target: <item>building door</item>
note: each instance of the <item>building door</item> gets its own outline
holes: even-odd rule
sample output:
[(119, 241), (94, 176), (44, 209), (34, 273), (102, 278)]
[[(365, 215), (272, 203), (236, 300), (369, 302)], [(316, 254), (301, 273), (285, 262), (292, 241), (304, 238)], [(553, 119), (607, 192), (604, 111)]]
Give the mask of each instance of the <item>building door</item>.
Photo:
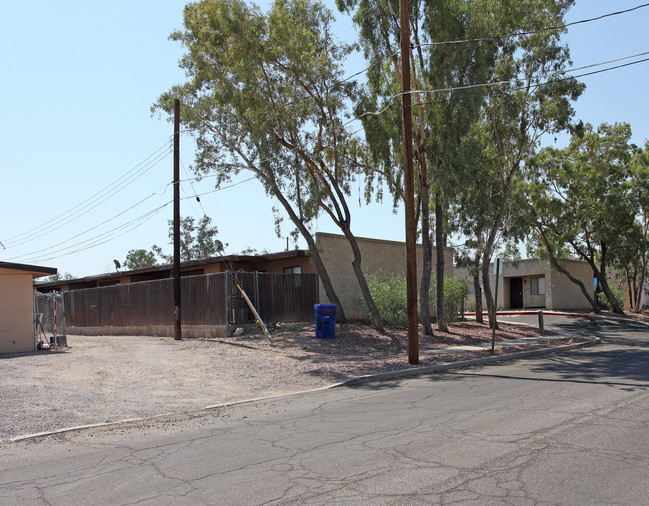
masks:
[(510, 278), (510, 308), (514, 309), (523, 308), (523, 282), (522, 278), (518, 277), (519, 278)]

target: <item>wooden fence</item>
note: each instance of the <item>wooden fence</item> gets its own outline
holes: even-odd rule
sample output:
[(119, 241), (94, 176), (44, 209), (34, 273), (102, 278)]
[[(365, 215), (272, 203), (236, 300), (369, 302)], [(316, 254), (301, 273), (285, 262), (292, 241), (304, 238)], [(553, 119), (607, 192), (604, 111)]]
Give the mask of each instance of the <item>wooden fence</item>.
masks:
[[(210, 326), (242, 324), (254, 322), (254, 318), (236, 284), (243, 288), (263, 320), (267, 323), (311, 320), (314, 316), (314, 306), (318, 301), (318, 283), (316, 274), (283, 274), (267, 273), (227, 272), (181, 278), (181, 316), (183, 325)], [(173, 325), (173, 279), (132, 283), (64, 292), (67, 322), (69, 327), (127, 327), (131, 326), (146, 327)]]

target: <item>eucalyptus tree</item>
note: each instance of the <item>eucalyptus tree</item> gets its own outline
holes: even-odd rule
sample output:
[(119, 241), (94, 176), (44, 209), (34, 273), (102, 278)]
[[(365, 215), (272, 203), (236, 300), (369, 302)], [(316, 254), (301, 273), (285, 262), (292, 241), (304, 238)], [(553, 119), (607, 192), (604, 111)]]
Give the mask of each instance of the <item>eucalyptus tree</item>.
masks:
[[(439, 330), (448, 331), (444, 314), (444, 249), (447, 234), (448, 206), (457, 191), (456, 175), (462, 137), (477, 118), (484, 98), (469, 91), (470, 87), (487, 79), (491, 73), (497, 51), (497, 44), (492, 40), (480, 40), (469, 43), (457, 42), (475, 38), (494, 29), (498, 21), (488, 15), (490, 2), (486, 0), (457, 1), (441, 0), (433, 2), (410, 2), (410, 20), (413, 48), (411, 59), (413, 94), (414, 155), (418, 173), (418, 196), (423, 252), (423, 273), (420, 285), (420, 314), (426, 333), (430, 332), (429, 289), (432, 266), (430, 228), (431, 207), (435, 218), (437, 318)], [(360, 29), (361, 43), (371, 66), (368, 72), (368, 84), (356, 112), (360, 114), (368, 110), (380, 110), (382, 114), (362, 115), (367, 141), (371, 149), (380, 179), (385, 179), (396, 200), (401, 196), (401, 166), (398, 162), (401, 150), (400, 113), (397, 107), (400, 90), (401, 74), (397, 53), (399, 45), (398, 0), (336, 0), (340, 9), (354, 13), (354, 21)]]
[(243, 0), (206, 0), (188, 4), (184, 12), (184, 30), (173, 32), (171, 39), (182, 43), (188, 51), (179, 64), (187, 73), (188, 81), (161, 96), (154, 108), (170, 112), (173, 99), (178, 98), (184, 104), (182, 122), (196, 135), (197, 147), (195, 169), (199, 174), (216, 173), (218, 186), (243, 170), (251, 171), (263, 185), (266, 193), (276, 198), (306, 241), (328, 297), (339, 308), (338, 315), (344, 321), (344, 313), (308, 226), (321, 212), (329, 215), (345, 234), (354, 254), (353, 268), (377, 327), (382, 330), (382, 324), (362, 272), (360, 251), (351, 230), (351, 215), (346, 201), (352, 182), (364, 171), (358, 142), (344, 124), (349, 101), (354, 98), (354, 83), (342, 80), (342, 60), (352, 52), (352, 46), (337, 42), (332, 35), (333, 14), (313, 0), (276, 0), (266, 14)]
[(127, 252), (126, 257), (122, 265), (125, 268), (132, 270), (143, 269), (157, 265), (156, 254), (152, 251), (148, 251), (144, 249), (132, 249)]
[(645, 293), (645, 284), (649, 274), (649, 141), (645, 141), (644, 148), (637, 149), (633, 155), (630, 162), (632, 190), (638, 210), (630, 240), (625, 241), (627, 245), (622, 245), (622, 249), (626, 254), (626, 258), (621, 258), (619, 264), (625, 275), (629, 296), (630, 307), (635, 312), (640, 312), (642, 308), (642, 300)]
[[(211, 225), (211, 218), (206, 215), (199, 220), (197, 225), (195, 218), (190, 216), (185, 217), (180, 219), (180, 238), (179, 236), (181, 261), (186, 261), (216, 256), (218, 252), (216, 240), (218, 233), (217, 227)], [(144, 255), (140, 255), (139, 260), (140, 263), (145, 262), (152, 257), (155, 265), (155, 255), (157, 255), (166, 262), (173, 262), (173, 254), (165, 254), (158, 245), (152, 245), (152, 251)], [(173, 246), (174, 242), (174, 225), (173, 220), (168, 220), (168, 230), (169, 244)], [(127, 254), (127, 259), (128, 265), (132, 268), (132, 262), (134, 258), (129, 259)]]
[[(512, 204), (512, 196), (521, 196), (521, 173), (525, 166), (525, 159), (533, 153), (543, 136), (554, 135), (568, 128), (573, 114), (572, 102), (582, 93), (584, 86), (565, 74), (571, 65), (568, 47), (562, 44), (560, 38), (565, 29), (555, 28), (564, 25), (564, 15), (573, 4), (574, 0), (522, 0), (513, 4), (508, 3), (498, 4), (495, 14), (502, 22), (502, 31), (494, 35), (519, 34), (515, 36), (499, 37), (499, 51), (491, 78), (491, 85), (486, 87), (486, 104), (484, 108), (484, 134), (487, 140), (485, 157), (491, 166), (483, 168), (489, 183), (489, 192), (482, 201), (490, 225), (483, 231), (481, 268), (486, 301), (491, 325), (496, 326), (496, 309), (489, 281), (489, 266), (499, 237), (508, 232), (502, 228), (507, 217), (519, 212), (519, 206)], [(475, 178), (463, 180), (469, 185), (473, 181), (484, 187), (483, 179)]]
[(602, 124), (596, 129), (588, 124), (574, 133), (568, 146), (564, 149), (546, 148), (530, 160), (532, 185), (530, 193), (532, 206), (536, 212), (538, 234), (550, 255), (556, 247), (566, 245), (580, 258), (587, 261), (615, 313), (623, 312), (609, 285), (609, 269), (630, 250), (636, 253), (639, 242), (633, 243), (633, 232), (638, 212), (638, 201), (634, 192), (630, 164), (633, 148), (630, 143), (631, 131), (629, 124)]

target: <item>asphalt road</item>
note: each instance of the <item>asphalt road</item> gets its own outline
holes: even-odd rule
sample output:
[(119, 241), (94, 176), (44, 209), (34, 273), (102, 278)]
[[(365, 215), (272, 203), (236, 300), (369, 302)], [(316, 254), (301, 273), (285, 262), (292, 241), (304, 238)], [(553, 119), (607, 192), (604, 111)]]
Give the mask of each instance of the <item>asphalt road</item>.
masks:
[(601, 337), (603, 344), (569, 353), (400, 380), (362, 385), (221, 409), (209, 413), (108, 429), (88, 430), (0, 447), (0, 504), (336, 504), (649, 504), (649, 327), (626, 322), (546, 317), (546, 327)]

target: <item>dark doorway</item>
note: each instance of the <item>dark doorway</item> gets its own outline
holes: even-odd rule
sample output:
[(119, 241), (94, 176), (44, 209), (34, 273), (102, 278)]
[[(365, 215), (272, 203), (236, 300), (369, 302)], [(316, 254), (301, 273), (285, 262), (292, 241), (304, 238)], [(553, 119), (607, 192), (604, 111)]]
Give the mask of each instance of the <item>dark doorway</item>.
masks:
[(513, 309), (523, 308), (523, 281), (521, 277), (517, 278), (510, 278), (510, 307)]

